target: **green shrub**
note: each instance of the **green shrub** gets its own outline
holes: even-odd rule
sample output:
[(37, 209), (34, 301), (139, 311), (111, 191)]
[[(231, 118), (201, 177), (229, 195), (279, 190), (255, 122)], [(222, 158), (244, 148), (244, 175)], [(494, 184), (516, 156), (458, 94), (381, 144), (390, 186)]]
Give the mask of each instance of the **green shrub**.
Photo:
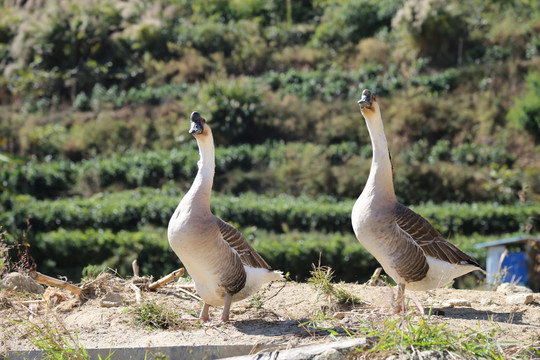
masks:
[[(36, 261), (39, 271), (52, 275), (67, 276), (71, 280), (78, 281), (82, 275), (95, 274), (96, 270), (109, 268), (116, 269), (121, 276), (132, 276), (131, 262), (137, 258), (141, 271), (141, 275), (150, 275), (156, 278), (163, 276), (182, 266), (181, 262), (170, 248), (165, 228), (146, 228), (135, 232), (121, 231), (115, 234), (109, 230), (101, 231), (92, 229), (67, 231), (62, 229), (33, 236), (30, 240), (30, 253)], [(318, 265), (320, 259), (321, 265), (330, 266), (335, 273), (337, 280), (352, 282), (366, 282), (371, 276), (375, 268), (380, 266), (370, 253), (366, 251), (355, 238), (351, 230), (343, 233), (300, 232), (276, 233), (251, 227), (238, 227), (252, 245), (273, 268), (290, 273), (292, 278), (298, 281), (305, 281), (310, 275), (312, 264)], [(451, 236), (450, 241), (478, 260), (481, 264), (485, 263), (486, 255), (483, 249), (478, 249), (473, 246), (477, 243), (492, 241), (506, 235), (488, 236), (472, 235), (474, 236)]]
[(14, 193), (31, 195), (39, 199), (54, 197), (64, 195), (68, 192), (75, 181), (77, 177), (77, 171), (73, 163), (68, 161), (53, 161), (49, 163), (36, 163), (32, 162), (24, 165), (10, 165), (0, 167), (0, 181), (2, 185)]
[(211, 126), (220, 131), (214, 131), (215, 142), (224, 145), (238, 143), (257, 143), (265, 132), (260, 123), (259, 117), (263, 104), (262, 96), (266, 89), (250, 78), (240, 78), (229, 80), (215, 79), (206, 83), (194, 97), (189, 97), (185, 100), (188, 108), (197, 109), (200, 104), (205, 104), (205, 110), (202, 115), (208, 119)]
[(536, 72), (530, 72), (526, 78), (526, 87), (528, 91), (522, 96), (516, 99), (514, 107), (508, 112), (507, 119), (515, 124), (525, 131), (532, 135), (537, 143), (540, 143), (540, 73)]
[(47, 3), (42, 10), (29, 13), (19, 28), (11, 49), (11, 56), (19, 62), (17, 71), (13, 72), (13, 85), (16, 90), (40, 96), (50, 97), (55, 93), (67, 96), (74, 89), (74, 95), (82, 90), (89, 91), (94, 83), (115, 78), (114, 73), (128, 65), (129, 54), (119, 43), (115, 43), (109, 35), (111, 30), (120, 25), (121, 17), (118, 9), (114, 6), (114, 2), (105, 1), (89, 2), (82, 5), (74, 1), (68, 1), (61, 4)]
[(466, 40), (470, 30), (466, 15), (473, 5), (456, 5), (451, 2), (440, 0), (433, 1), (429, 0), (406, 0), (391, 21), (393, 28), (397, 34), (402, 36), (400, 45), (412, 50), (419, 57), (430, 58), (436, 66), (447, 66), (457, 64), (459, 55), (458, 42)]
[(336, 49), (348, 43), (357, 44), (360, 39), (371, 36), (382, 27), (390, 25), (390, 21), (395, 13), (401, 5), (401, 1), (389, 1), (385, 0), (376, 2), (367, 0), (354, 0), (352, 1), (337, 1), (329, 2), (323, 14), (322, 19), (315, 32), (313, 39), (314, 44), (320, 46), (328, 46)]
[[(29, 217), (34, 231), (39, 232), (51, 231), (59, 228), (74, 229), (110, 229), (114, 231), (133, 230), (147, 224), (166, 227), (181, 197), (180, 191), (170, 185), (159, 189), (141, 188), (134, 190), (111, 193), (100, 193), (88, 198), (75, 197), (67, 199), (38, 201), (30, 198), (26, 201), (15, 201), (13, 209), (0, 214), (0, 223), (8, 230), (26, 228), (26, 221)], [(245, 226), (255, 226), (272, 231), (281, 232), (287, 229), (295, 229), (302, 231), (346, 232), (351, 230), (350, 214), (355, 200), (336, 201), (336, 199), (325, 197), (315, 199), (304, 196), (294, 197), (284, 195), (276, 196), (263, 196), (250, 193), (239, 196), (214, 196), (212, 200), (212, 208), (215, 214), (226, 220)], [(440, 205), (429, 204), (415, 207), (416, 211), (425, 216), (443, 235), (456, 234), (493, 234), (519, 231), (523, 229), (527, 218), (539, 210), (539, 205), (533, 203), (510, 205), (496, 205), (489, 203), (459, 204), (453, 202)]]
[(141, 275), (151, 275), (157, 278), (165, 275), (180, 267), (176, 256), (169, 247), (165, 231), (130, 232), (122, 231), (115, 233), (109, 230), (97, 230), (91, 229), (70, 231), (63, 229), (55, 231), (36, 235), (30, 239), (31, 247), (30, 251), (41, 272), (51, 275), (60, 275), (67, 276), (71, 280), (78, 280), (83, 276), (88, 276), (88, 265), (92, 265), (96, 268), (108, 268), (117, 269), (122, 276), (132, 276), (131, 264), (134, 259), (138, 260)]

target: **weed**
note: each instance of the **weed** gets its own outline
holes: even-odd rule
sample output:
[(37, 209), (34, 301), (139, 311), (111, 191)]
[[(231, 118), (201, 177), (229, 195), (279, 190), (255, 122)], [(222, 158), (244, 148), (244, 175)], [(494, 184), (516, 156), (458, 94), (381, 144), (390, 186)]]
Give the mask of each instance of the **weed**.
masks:
[(270, 296), (266, 297), (267, 293), (271, 288), (273, 282), (267, 284), (264, 288), (253, 295), (250, 299), (249, 306), (254, 307), (258, 309), (262, 309), (264, 302), (278, 295), (281, 290), (286, 286), (286, 282), (290, 280), (290, 274), (287, 272), (284, 276), (285, 282), (283, 282), (283, 286), (277, 290), (277, 292)]
[[(31, 341), (36, 347), (42, 351), (41, 355), (43, 359), (58, 360), (68, 359), (79, 360), (88, 360), (91, 358), (86, 351), (84, 347), (79, 341), (77, 333), (71, 334), (58, 317), (55, 317), (56, 321), (51, 322), (41, 317), (39, 323), (30, 321), (15, 321), (18, 323), (27, 327), (31, 334)], [(111, 354), (105, 359), (110, 359), (113, 354)]]
[(317, 291), (318, 296), (323, 295), (329, 296), (334, 295), (335, 291), (334, 285), (331, 282), (333, 278), (334, 271), (328, 266), (321, 266), (319, 262), (319, 264), (316, 268), (314, 264), (312, 264), (313, 270), (309, 273), (311, 273), (311, 277), (307, 281), (308, 283), (313, 285)]
[(8, 252), (10, 248), (6, 243), (6, 232), (2, 230), (2, 228), (0, 225), (0, 277), (6, 272), (9, 270), (9, 261)]
[(250, 298), (249, 305), (250, 307), (254, 307), (257, 309), (262, 309), (263, 307), (263, 299), (268, 289), (268, 287), (266, 287), (252, 296)]
[(105, 266), (101, 265), (94, 265), (90, 264), (90, 265), (85, 266), (82, 271), (82, 277), (81, 281), (85, 282), (83, 281), (93, 280), (97, 278), (99, 274), (100, 274), (108, 269)]
[(342, 287), (337, 287), (339, 288), (335, 288), (335, 292), (334, 294), (337, 298), (337, 299), (340, 304), (353, 305), (357, 305), (362, 303), (362, 300), (358, 297), (354, 295), (349, 291)]
[(150, 301), (134, 309), (135, 319), (134, 318), (136, 324), (143, 326), (149, 329), (168, 329), (172, 328), (177, 329), (186, 329), (192, 326), (192, 325), (182, 320), (181, 314), (163, 304), (159, 304), (154, 301)]
[(355, 358), (386, 358), (393, 355), (404, 355), (408, 358), (421, 358), (426, 355), (420, 353), (426, 350), (437, 354), (438, 358), (487, 358), (491, 359), (520, 358), (536, 358), (540, 353), (540, 349), (534, 345), (539, 339), (533, 338), (530, 343), (521, 344), (509, 344), (498, 341), (501, 332), (501, 328), (494, 328), (488, 331), (468, 329), (462, 332), (456, 332), (448, 329), (446, 322), (438, 322), (430, 317), (432, 315), (417, 317), (410, 313), (387, 319), (383, 321), (367, 320), (356, 318), (355, 325), (346, 327), (340, 322), (319, 312), (314, 317), (305, 322), (300, 324), (310, 335), (315, 336), (314, 330), (327, 332), (333, 337), (345, 334), (350, 337), (363, 336), (368, 339), (367, 346), (356, 350)]
[(312, 265), (313, 269), (311, 272), (311, 277), (306, 280), (316, 288), (318, 296), (325, 295), (328, 297), (334, 296), (340, 304), (348, 304), (352, 305), (361, 303), (361, 299), (355, 296), (343, 287), (337, 287), (332, 282), (334, 272), (329, 266), (321, 266), (319, 262), (319, 266)]

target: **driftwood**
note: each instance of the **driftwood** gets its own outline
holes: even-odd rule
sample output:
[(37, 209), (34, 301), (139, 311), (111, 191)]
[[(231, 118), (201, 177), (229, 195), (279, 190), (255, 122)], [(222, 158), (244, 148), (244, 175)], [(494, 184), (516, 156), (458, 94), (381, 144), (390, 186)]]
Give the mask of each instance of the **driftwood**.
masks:
[(139, 267), (137, 261), (137, 259), (133, 260), (132, 264), (132, 268), (134, 275), (134, 277), (139, 277)]
[(176, 290), (181, 292), (187, 295), (196, 299), (196, 300), (203, 301), (202, 298), (199, 297), (193, 293), (187, 290), (185, 290), (183, 286), (176, 286), (175, 288)]
[(141, 292), (139, 288), (133, 284), (131, 282), (130, 286), (134, 291), (135, 292), (136, 304), (139, 305), (141, 304)]
[(382, 271), (382, 268), (380, 267), (378, 267), (375, 271), (371, 278), (370, 279), (367, 283), (368, 286), (375, 286), (380, 275)]
[(173, 280), (183, 275), (184, 273), (184, 268), (179, 268), (181, 269), (176, 270), (162, 278), (148, 285), (148, 290), (153, 291), (160, 287), (161, 287)]
[(43, 284), (50, 286), (53, 286), (58, 288), (67, 290), (77, 295), (81, 296), (83, 293), (83, 289), (79, 287), (69, 283), (40, 273), (36, 271), (30, 271), (30, 277), (37, 282)]

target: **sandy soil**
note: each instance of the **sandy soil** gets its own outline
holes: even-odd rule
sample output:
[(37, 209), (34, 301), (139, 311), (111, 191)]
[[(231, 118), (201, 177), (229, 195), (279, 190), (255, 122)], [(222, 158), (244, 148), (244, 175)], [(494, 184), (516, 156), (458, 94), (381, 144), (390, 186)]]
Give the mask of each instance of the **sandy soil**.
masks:
[[(347, 306), (337, 304), (335, 299), (317, 295), (313, 285), (293, 282), (277, 282), (265, 287), (255, 297), (233, 304), (230, 323), (220, 323), (221, 308), (211, 308), (211, 323), (199, 324), (192, 316), (200, 311), (202, 303), (184, 291), (191, 292), (177, 283), (167, 285), (154, 292), (142, 291), (140, 303), (154, 301), (158, 304), (164, 304), (182, 314), (185, 321), (179, 320), (176, 329), (152, 330), (134, 323), (134, 310), (137, 306), (136, 295), (130, 280), (122, 280), (111, 275), (99, 277), (93, 285), (89, 300), (81, 301), (68, 291), (49, 289), (46, 294), (32, 297), (3, 291), (0, 295), (0, 351), (35, 349), (30, 340), (33, 335), (29, 328), (16, 323), (11, 320), (29, 320), (36, 324), (49, 323), (56, 327), (64, 327), (72, 334), (77, 334), (80, 342), (87, 348), (150, 347), (188, 345), (226, 345), (237, 344), (290, 347), (329, 340), (329, 332), (309, 325), (312, 319), (322, 319), (321, 313), (332, 316), (332, 321), (319, 321), (318, 327), (326, 326), (342, 333), (342, 327), (355, 331), (361, 324), (382, 322), (386, 319), (400, 317), (392, 311), (392, 299), (393, 289), (387, 286), (370, 286), (355, 284), (340, 284), (363, 301), (361, 305)], [(415, 297), (427, 308), (433, 307), (442, 310), (428, 320), (435, 323), (446, 323), (448, 329), (459, 332), (470, 329), (486, 331), (496, 329), (500, 341), (523, 342), (540, 341), (540, 293), (534, 294), (534, 302), (527, 305), (507, 305), (507, 294), (491, 291), (439, 289), (428, 292), (414, 292)], [(453, 299), (469, 302), (463, 306), (447, 306)], [(411, 312), (415, 304), (411, 301)]]

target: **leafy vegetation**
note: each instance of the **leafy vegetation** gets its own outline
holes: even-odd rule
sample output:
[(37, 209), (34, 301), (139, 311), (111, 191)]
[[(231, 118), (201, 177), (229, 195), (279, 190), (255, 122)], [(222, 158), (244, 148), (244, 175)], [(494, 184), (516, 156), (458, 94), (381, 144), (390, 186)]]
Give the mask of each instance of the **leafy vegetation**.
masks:
[[(41, 315), (38, 320), (22, 320), (19, 322), (28, 328), (28, 332), (32, 335), (32, 342), (37, 349), (41, 350), (41, 355), (43, 359), (59, 360), (66, 359), (83, 360), (87, 360), (91, 358), (84, 347), (79, 341), (77, 334), (69, 331), (57, 316), (52, 322), (47, 320)], [(110, 359), (113, 355), (109, 355), (105, 359)], [(100, 355), (98, 359), (102, 359)]]
[[(157, 189), (140, 187), (134, 190), (122, 191), (111, 193), (99, 193), (91, 197), (78, 197), (38, 201), (28, 196), (20, 195), (15, 198), (16, 204), (11, 211), (4, 212), (0, 217), (7, 229), (24, 228), (29, 218), (34, 232), (51, 231), (59, 228), (74, 229), (94, 228), (99, 229), (110, 229), (114, 231), (133, 230), (148, 224), (165, 228), (182, 195), (177, 188), (168, 186)], [(313, 198), (282, 195), (274, 197), (247, 193), (240, 196), (215, 196), (211, 205), (215, 214), (231, 222), (244, 226), (254, 226), (276, 232), (281, 232), (291, 229), (306, 231), (315, 230), (325, 232), (350, 232), (350, 214), (355, 200), (339, 201), (330, 197)], [(430, 220), (440, 232), (447, 235), (458, 234), (491, 234), (523, 231), (527, 218), (539, 211), (539, 205), (534, 203), (510, 205), (496, 205), (487, 203), (460, 204), (456, 203), (446, 203), (442, 205), (428, 204), (412, 208)]]
[(186, 322), (181, 319), (181, 314), (164, 304), (159, 304), (154, 301), (148, 301), (132, 310), (134, 314), (134, 321), (136, 324), (152, 330), (159, 329), (185, 329), (193, 326), (193, 324)]

